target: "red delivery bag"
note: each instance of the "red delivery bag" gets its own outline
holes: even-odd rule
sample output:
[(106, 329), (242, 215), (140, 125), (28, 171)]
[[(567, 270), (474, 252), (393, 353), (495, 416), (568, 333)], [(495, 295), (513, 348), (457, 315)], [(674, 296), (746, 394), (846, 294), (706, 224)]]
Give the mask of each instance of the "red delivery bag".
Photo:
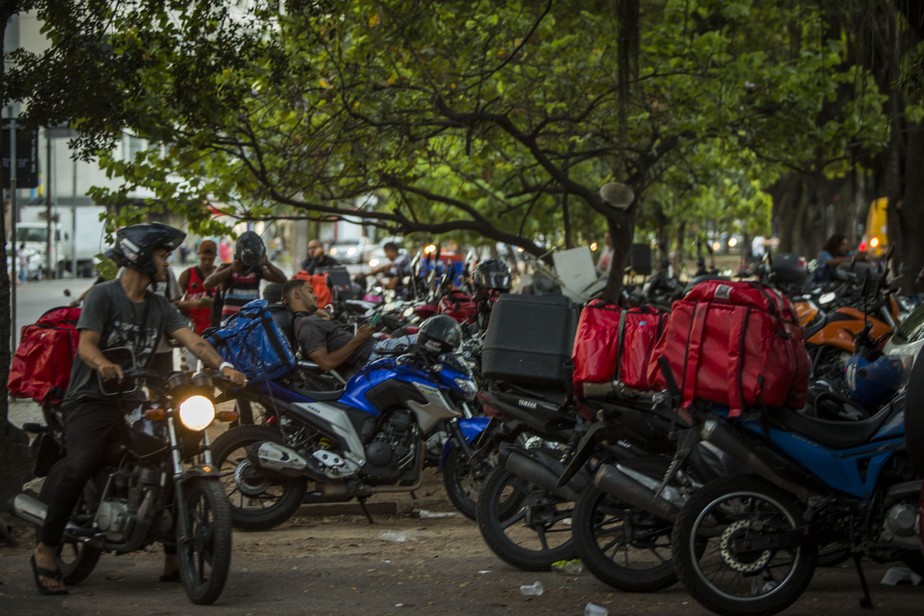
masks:
[(648, 378), (658, 388), (666, 385), (657, 359), (665, 357), (682, 393), (683, 405), (688, 406), (696, 399), (728, 405), (731, 416), (737, 416), (745, 406), (802, 408), (806, 401), (810, 363), (797, 317), (790, 300), (773, 288), (756, 283), (711, 280), (698, 284), (681, 300), (674, 303), (667, 326), (655, 349), (648, 367)]
[(329, 274), (310, 274), (304, 270), (301, 270), (293, 275), (291, 279), (303, 280), (307, 281), (311, 286), (316, 299), (318, 308), (324, 308), (333, 303), (333, 293), (331, 289), (331, 283)]
[(35, 323), (22, 327), (21, 338), (12, 360), (8, 381), (8, 390), (13, 397), (30, 398), (41, 404), (60, 404), (68, 385), (72, 364), (76, 354), (79, 335), (76, 325), (82, 310), (78, 307), (58, 307), (45, 312)]
[(663, 330), (666, 315), (655, 308), (646, 306), (624, 309), (617, 305), (600, 300), (592, 300), (581, 312), (572, 353), (575, 390), (580, 393), (582, 383), (603, 383), (617, 379), (629, 387), (644, 390), (652, 388), (647, 369), (652, 351)]

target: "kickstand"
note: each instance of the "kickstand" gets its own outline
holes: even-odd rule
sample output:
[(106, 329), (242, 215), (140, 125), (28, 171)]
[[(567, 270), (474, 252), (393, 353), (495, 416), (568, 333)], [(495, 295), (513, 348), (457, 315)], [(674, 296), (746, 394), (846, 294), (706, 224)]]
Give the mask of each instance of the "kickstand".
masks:
[(370, 524), (375, 524), (365, 504), (366, 498), (359, 498), (358, 501), (361, 508), (367, 519)]
[(860, 607), (864, 609), (872, 609), (873, 607), (868, 585), (861, 565), (859, 552), (852, 555), (860, 581), (864, 596), (860, 601)]

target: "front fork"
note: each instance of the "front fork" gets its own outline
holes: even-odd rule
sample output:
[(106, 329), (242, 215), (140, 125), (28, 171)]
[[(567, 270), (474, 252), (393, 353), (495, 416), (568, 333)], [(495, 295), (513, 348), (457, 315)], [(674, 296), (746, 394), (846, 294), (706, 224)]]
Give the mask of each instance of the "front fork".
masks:
[(201, 434), (203, 441), (202, 462), (189, 468), (184, 468), (180, 454), (176, 428), (173, 417), (168, 417), (167, 421), (173, 467), (173, 479), (175, 491), (174, 498), (176, 509), (177, 531), (177, 544), (187, 543), (191, 538), (189, 517), (187, 513), (184, 487), (185, 483), (194, 478), (212, 478), (216, 481), (219, 477), (218, 470), (213, 465), (209, 436), (207, 430), (203, 430)]

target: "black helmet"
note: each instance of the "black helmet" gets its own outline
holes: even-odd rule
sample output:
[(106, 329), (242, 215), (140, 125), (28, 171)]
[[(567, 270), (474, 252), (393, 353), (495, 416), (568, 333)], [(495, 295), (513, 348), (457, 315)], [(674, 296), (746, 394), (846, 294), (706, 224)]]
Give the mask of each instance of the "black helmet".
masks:
[(262, 240), (258, 234), (252, 231), (246, 231), (237, 239), (235, 250), (234, 259), (240, 261), (247, 267), (253, 269), (259, 268), (266, 253), (266, 249)]
[(156, 222), (133, 225), (117, 229), (115, 246), (106, 252), (106, 256), (112, 259), (121, 267), (127, 267), (135, 269), (144, 274), (152, 276), (156, 273), (156, 268), (152, 258), (155, 249), (164, 248), (173, 251), (181, 244), (186, 237), (186, 233), (163, 223)]
[(461, 345), (462, 332), (459, 323), (449, 315), (435, 315), (425, 320), (421, 325), (418, 332), (417, 343), (418, 348), (427, 354), (435, 356), (456, 350)]
[(502, 261), (494, 259), (488, 259), (478, 264), (473, 271), (472, 276), (472, 282), (476, 290), (481, 290), (492, 289), (496, 290), (509, 291), (510, 287), (511, 277), (509, 269)]

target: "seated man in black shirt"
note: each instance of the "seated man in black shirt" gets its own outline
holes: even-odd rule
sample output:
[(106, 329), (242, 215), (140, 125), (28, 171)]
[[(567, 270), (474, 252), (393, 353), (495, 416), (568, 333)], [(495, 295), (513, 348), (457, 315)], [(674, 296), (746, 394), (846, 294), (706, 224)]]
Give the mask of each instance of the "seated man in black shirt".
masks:
[(295, 279), (287, 282), (283, 288), (283, 301), (295, 315), (293, 328), (295, 337), (301, 350), (303, 357), (317, 364), (323, 371), (340, 370), (354, 371), (384, 355), (400, 353), (412, 347), (416, 338), (412, 335), (376, 341), (372, 339), (373, 328), (365, 324), (358, 327), (355, 335), (351, 335), (339, 325), (328, 318), (324, 312), (318, 310), (316, 298), (309, 283), (303, 280)]
[(356, 369), (365, 364), (371, 354), (373, 345), (372, 335), (374, 330), (366, 325), (360, 326), (355, 335), (351, 335), (340, 326), (328, 319), (318, 315), (316, 299), (311, 287), (306, 281), (297, 279), (286, 282), (283, 289), (283, 302), (295, 313), (294, 326), (294, 334), (304, 357), (314, 362), (325, 372), (343, 367)]

